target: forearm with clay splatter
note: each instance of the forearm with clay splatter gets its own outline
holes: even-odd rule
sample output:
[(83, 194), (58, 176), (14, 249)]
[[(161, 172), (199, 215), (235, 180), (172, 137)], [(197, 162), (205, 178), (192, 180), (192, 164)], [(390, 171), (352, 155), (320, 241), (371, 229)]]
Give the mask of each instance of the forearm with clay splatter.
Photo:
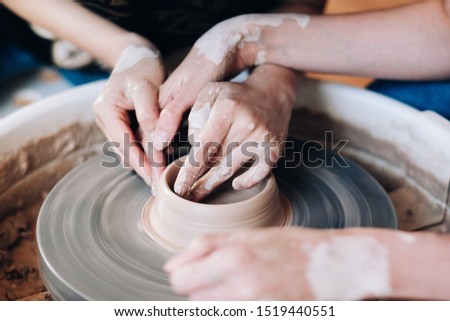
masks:
[(450, 49), (450, 0), (437, 0), (420, 2), (386, 10), (344, 15), (314, 16), (303, 14), (291, 14), (247, 15), (234, 18), (219, 24), (198, 40), (195, 46), (198, 55), (227, 70), (230, 60), (238, 61), (240, 68), (253, 66), (255, 62), (280, 65), (298, 70), (377, 77), (395, 79), (444, 79), (450, 77), (450, 61), (447, 56)]
[(450, 0), (421, 2), (386, 10), (345, 15), (315, 16), (258, 16), (248, 17), (243, 27), (233, 33), (242, 35), (236, 53), (246, 65), (251, 65), (264, 55), (264, 63), (276, 64), (299, 70), (398, 79), (444, 79), (450, 77), (450, 61), (447, 56), (450, 49)]
[(397, 299), (450, 299), (450, 278), (448, 272), (450, 265), (449, 236), (430, 233), (411, 233), (381, 229), (363, 229), (359, 228), (326, 230), (291, 227), (286, 229), (268, 228), (240, 232), (205, 235), (194, 240), (187, 249), (167, 262), (165, 269), (170, 275), (173, 290), (194, 299), (239, 300), (356, 300), (386, 298)]
[(333, 236), (316, 244), (308, 249), (309, 260), (305, 272), (310, 287), (316, 299), (326, 300), (331, 299), (368, 299), (381, 298), (414, 299), (450, 299), (450, 278), (447, 271), (450, 267), (450, 236), (431, 233), (411, 233), (378, 229), (358, 229), (354, 228), (340, 231)]
[[(254, 64), (256, 67), (255, 69), (247, 81), (263, 86), (267, 87), (268, 90), (279, 96), (278, 101), (280, 102), (275, 108), (286, 108), (291, 109), (295, 100), (295, 92), (299, 80), (302, 74), (291, 69), (277, 65), (265, 65), (266, 52), (260, 51), (256, 53)], [(307, 14), (319, 14), (323, 12), (325, 0), (285, 0), (275, 11), (280, 14), (291, 13), (295, 13), (304, 15)]]

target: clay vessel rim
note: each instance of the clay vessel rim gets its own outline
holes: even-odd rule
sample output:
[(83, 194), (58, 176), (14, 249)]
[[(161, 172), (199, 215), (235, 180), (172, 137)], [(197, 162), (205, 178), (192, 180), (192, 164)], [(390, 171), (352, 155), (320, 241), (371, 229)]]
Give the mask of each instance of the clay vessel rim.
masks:
[[(218, 208), (231, 209), (236, 207), (245, 205), (255, 203), (261, 198), (267, 197), (267, 191), (272, 188), (275, 183), (275, 178), (271, 172), (263, 181), (258, 184), (266, 184), (261, 191), (247, 199), (244, 200), (226, 204), (210, 204), (195, 202), (184, 198), (176, 194), (169, 186), (168, 180), (168, 176), (171, 171), (175, 170), (179, 171), (180, 167), (175, 160), (173, 163), (169, 165), (163, 173), (160, 179), (159, 187), (164, 195), (170, 199), (179, 202), (184, 202), (188, 205), (192, 205), (196, 206), (200, 208)], [(183, 157), (178, 160), (184, 160), (185, 157)], [(174, 167), (179, 169), (173, 169)]]

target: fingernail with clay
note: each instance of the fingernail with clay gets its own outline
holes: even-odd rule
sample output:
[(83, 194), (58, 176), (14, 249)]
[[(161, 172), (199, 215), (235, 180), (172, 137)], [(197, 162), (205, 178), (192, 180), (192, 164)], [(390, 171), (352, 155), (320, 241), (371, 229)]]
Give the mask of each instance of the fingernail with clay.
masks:
[(190, 186), (187, 184), (183, 182), (181, 183), (179, 183), (175, 184), (174, 189), (175, 193), (182, 197), (185, 197), (189, 192)]
[(212, 146), (208, 148), (208, 157), (210, 157), (214, 156), (217, 152), (218, 149), (216, 148), (218, 147)]
[(203, 197), (203, 193), (205, 193), (199, 190), (198, 190), (193, 193), (192, 192), (191, 200), (194, 202), (199, 202)]
[(202, 186), (199, 185), (192, 189), (191, 190), (191, 194), (190, 196), (192, 201), (197, 202), (201, 200), (211, 193), (211, 189), (205, 188), (204, 185)]
[(175, 193), (182, 197), (185, 197), (189, 192), (191, 186), (190, 186), (189, 182), (195, 182), (195, 177), (191, 175), (189, 175), (188, 171), (184, 170), (180, 170), (180, 171), (174, 185), (174, 189)]
[(244, 188), (240, 182), (235, 179), (235, 180), (232, 181), (232, 185), (233, 189), (237, 190), (238, 191), (244, 189)]

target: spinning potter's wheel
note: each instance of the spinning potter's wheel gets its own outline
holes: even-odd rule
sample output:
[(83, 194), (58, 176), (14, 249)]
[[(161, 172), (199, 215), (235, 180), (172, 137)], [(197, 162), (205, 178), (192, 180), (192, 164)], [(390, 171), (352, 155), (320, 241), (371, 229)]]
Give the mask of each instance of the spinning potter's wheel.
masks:
[[(152, 239), (142, 225), (142, 210), (152, 192), (137, 175), (124, 169), (100, 167), (103, 158), (99, 156), (91, 159), (72, 171), (58, 183), (48, 196), (40, 212), (37, 228), (37, 233), (42, 275), (49, 290), (56, 299), (75, 300), (178, 300), (183, 298), (176, 295), (170, 290), (167, 277), (161, 267), (172, 254)], [(396, 228), (397, 223), (393, 207), (387, 195), (382, 188), (369, 174), (353, 163), (316, 148), (308, 148), (309, 153), (305, 153), (305, 144), (296, 141), (279, 163), (274, 172), (280, 192), (288, 201), (292, 209), (292, 224), (318, 228), (375, 227)]]

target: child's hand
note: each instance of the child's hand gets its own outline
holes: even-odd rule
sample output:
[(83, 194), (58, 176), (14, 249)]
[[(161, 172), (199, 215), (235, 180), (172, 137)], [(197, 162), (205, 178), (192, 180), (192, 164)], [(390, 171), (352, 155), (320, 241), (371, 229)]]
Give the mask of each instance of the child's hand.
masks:
[[(164, 67), (157, 50), (146, 47), (128, 46), (122, 53), (118, 60), (105, 88), (94, 104), (93, 108), (96, 115), (96, 122), (109, 139), (120, 144), (119, 150), (123, 153), (125, 144), (131, 140), (133, 146), (124, 155), (130, 158), (122, 162), (130, 165), (145, 181), (149, 185), (159, 177), (163, 168), (153, 164), (161, 164), (163, 160), (161, 152), (153, 153), (148, 144), (152, 139), (153, 133), (159, 116), (158, 89), (164, 79)], [(133, 132), (130, 121), (129, 112), (134, 111), (140, 127), (137, 132)], [(143, 146), (139, 146), (137, 142), (141, 142)], [(151, 152), (151, 160), (149, 152)]]

